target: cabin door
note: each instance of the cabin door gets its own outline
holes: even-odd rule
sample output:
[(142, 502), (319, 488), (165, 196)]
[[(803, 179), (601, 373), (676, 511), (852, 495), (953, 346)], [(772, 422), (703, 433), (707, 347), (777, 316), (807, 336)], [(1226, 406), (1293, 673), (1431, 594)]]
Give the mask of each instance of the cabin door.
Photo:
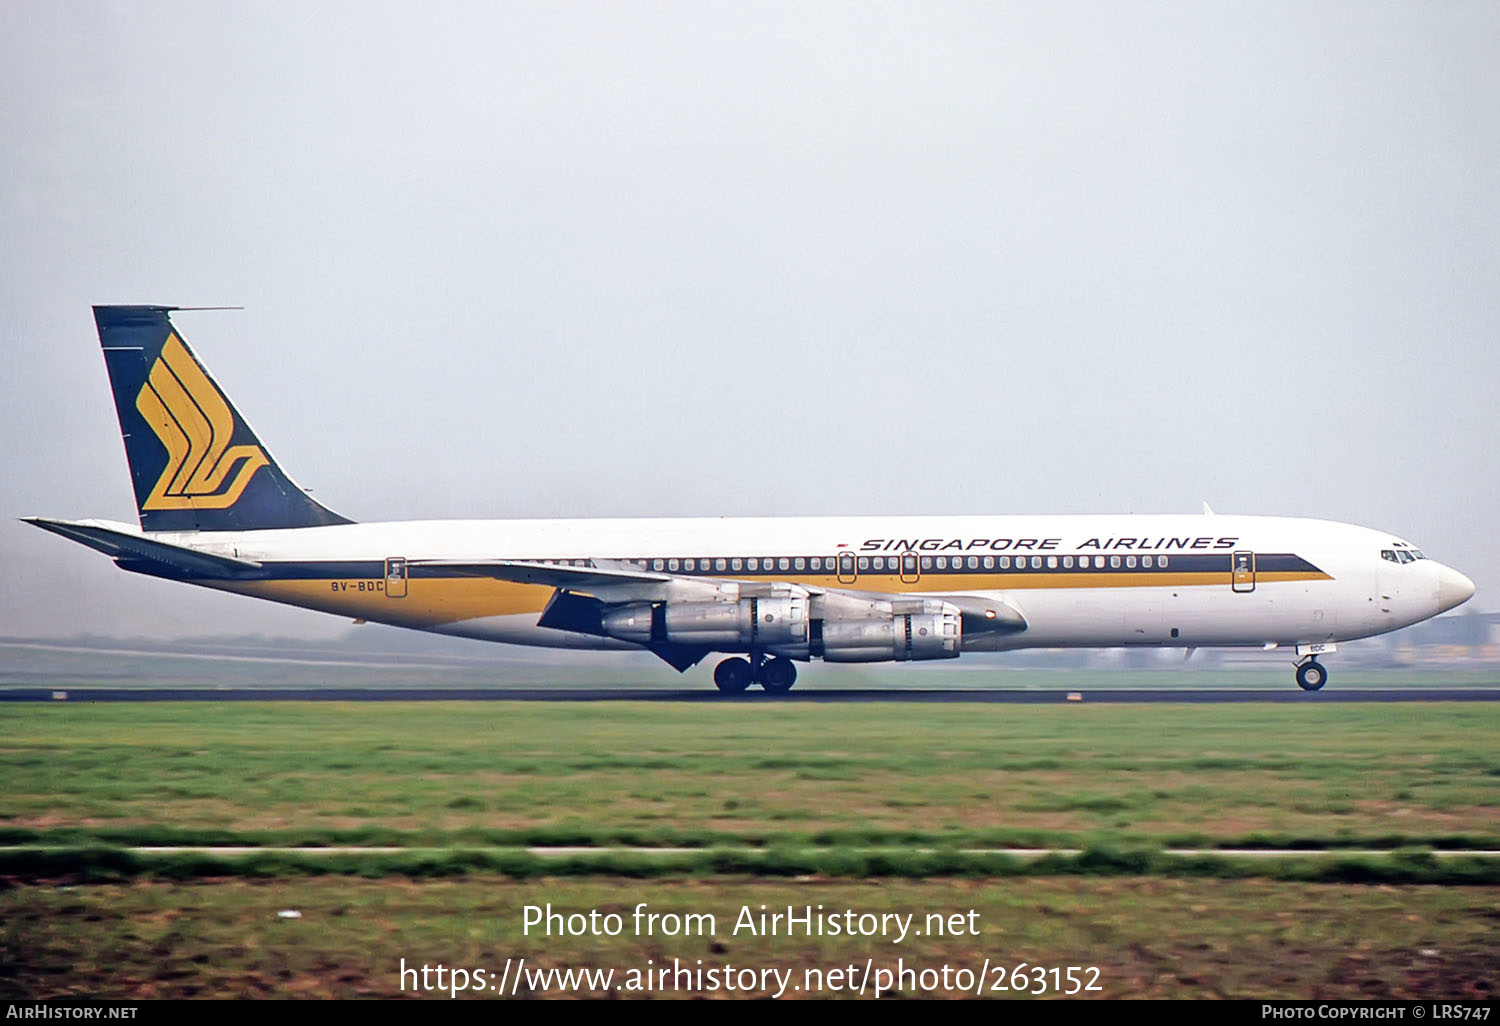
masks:
[(392, 599), (404, 598), (407, 594), (408, 572), (407, 559), (400, 557), (393, 557), (385, 559), (384, 589), (386, 597)]
[(1232, 554), (1232, 563), (1231, 582), (1233, 591), (1239, 593), (1248, 593), (1254, 591), (1256, 582), (1255, 563), (1255, 553), (1248, 551), (1237, 551)]

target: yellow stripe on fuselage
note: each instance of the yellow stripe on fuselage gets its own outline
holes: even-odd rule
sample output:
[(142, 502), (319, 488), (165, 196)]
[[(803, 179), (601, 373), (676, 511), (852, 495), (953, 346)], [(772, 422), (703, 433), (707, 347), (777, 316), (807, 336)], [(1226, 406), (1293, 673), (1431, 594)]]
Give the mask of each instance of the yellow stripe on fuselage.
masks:
[[(384, 592), (384, 580), (314, 579), (203, 582), (217, 589), (346, 616), (410, 627), (421, 628), (492, 616), (541, 613), (554, 592), (552, 586), (523, 584), (481, 577), (415, 578), (408, 580), (406, 597), (389, 599)], [(1133, 573), (1129, 572), (969, 574), (930, 575), (910, 584), (894, 574), (865, 574), (852, 583), (840, 583), (835, 575), (796, 576), (744, 575), (734, 579), (796, 583), (815, 588), (861, 590), (891, 594), (948, 594), (957, 592), (1056, 589), (1170, 587), (1230, 587), (1228, 573), (1218, 571), (1189, 573)], [(1256, 585), (1332, 579), (1326, 574), (1310, 570), (1257, 573)]]
[(332, 613), (417, 628), (491, 616), (541, 612), (553, 593), (551, 586), (521, 584), (487, 578), (461, 578), (410, 579), (405, 598), (389, 598), (384, 594), (384, 580), (317, 579), (204, 582), (218, 589)]

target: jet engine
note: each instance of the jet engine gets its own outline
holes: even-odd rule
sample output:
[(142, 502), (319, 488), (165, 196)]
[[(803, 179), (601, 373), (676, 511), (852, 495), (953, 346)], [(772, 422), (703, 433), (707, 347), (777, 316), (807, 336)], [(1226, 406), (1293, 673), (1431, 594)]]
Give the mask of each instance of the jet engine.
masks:
[(803, 595), (746, 598), (730, 602), (700, 602), (636, 603), (610, 610), (602, 616), (603, 630), (610, 636), (642, 644), (660, 641), (725, 650), (770, 649), (807, 644), (809, 633), (808, 601)]
[(962, 617), (958, 608), (944, 601), (937, 611), (899, 614), (877, 619), (860, 619), (822, 622), (821, 655), (827, 662), (879, 662), (954, 658), (960, 655), (962, 644)]

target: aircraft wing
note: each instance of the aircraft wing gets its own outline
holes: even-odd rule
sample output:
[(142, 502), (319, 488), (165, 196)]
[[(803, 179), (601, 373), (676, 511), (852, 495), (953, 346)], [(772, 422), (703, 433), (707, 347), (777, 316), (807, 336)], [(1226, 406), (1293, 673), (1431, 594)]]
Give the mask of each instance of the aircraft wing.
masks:
[(965, 631), (972, 634), (1003, 634), (1024, 631), (1028, 624), (1019, 610), (996, 597), (900, 594), (844, 587), (830, 588), (798, 583), (699, 577), (691, 575), (646, 570), (628, 563), (595, 560), (588, 566), (499, 559), (476, 561), (413, 560), (412, 566), (438, 568), (449, 572), (552, 587), (558, 590), (539, 620), (539, 625), (602, 635), (599, 618), (603, 606), (632, 602), (709, 601), (728, 584), (737, 587), (737, 597), (767, 595), (792, 588), (834, 604), (888, 603), (899, 612), (910, 606), (920, 610), (924, 599), (938, 599), (958, 607), (963, 616)]
[(538, 561), (496, 559), (492, 560), (411, 560), (410, 566), (437, 569), (466, 576), (487, 577), (518, 583), (544, 585), (567, 590), (589, 590), (635, 584), (643, 588), (642, 598), (648, 598), (653, 586), (658, 586), (676, 579), (678, 575), (650, 571), (630, 566), (593, 561), (593, 565), (583, 566), (550, 563)]

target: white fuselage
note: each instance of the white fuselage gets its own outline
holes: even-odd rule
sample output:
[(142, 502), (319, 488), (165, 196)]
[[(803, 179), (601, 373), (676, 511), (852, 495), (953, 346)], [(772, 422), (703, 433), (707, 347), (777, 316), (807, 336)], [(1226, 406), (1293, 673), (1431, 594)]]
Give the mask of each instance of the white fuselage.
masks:
[(537, 626), (537, 618), (555, 590), (542, 585), (434, 577), (403, 582), (400, 597), (386, 596), (380, 578), (391, 562), (490, 560), (617, 564), (692, 578), (782, 582), (854, 592), (926, 596), (969, 596), (1002, 602), (1025, 618), (1025, 630), (990, 640), (988, 650), (1038, 647), (1315, 645), (1376, 635), (1427, 619), (1469, 598), (1474, 586), (1462, 574), (1427, 558), (1381, 554), (1417, 552), (1390, 533), (1320, 520), (1248, 516), (1079, 516), (637, 519), (398, 522), (223, 533), (156, 534), (153, 538), (288, 570), (292, 577), (211, 586), (368, 620), (514, 644), (615, 649), (636, 647), (621, 640)]

